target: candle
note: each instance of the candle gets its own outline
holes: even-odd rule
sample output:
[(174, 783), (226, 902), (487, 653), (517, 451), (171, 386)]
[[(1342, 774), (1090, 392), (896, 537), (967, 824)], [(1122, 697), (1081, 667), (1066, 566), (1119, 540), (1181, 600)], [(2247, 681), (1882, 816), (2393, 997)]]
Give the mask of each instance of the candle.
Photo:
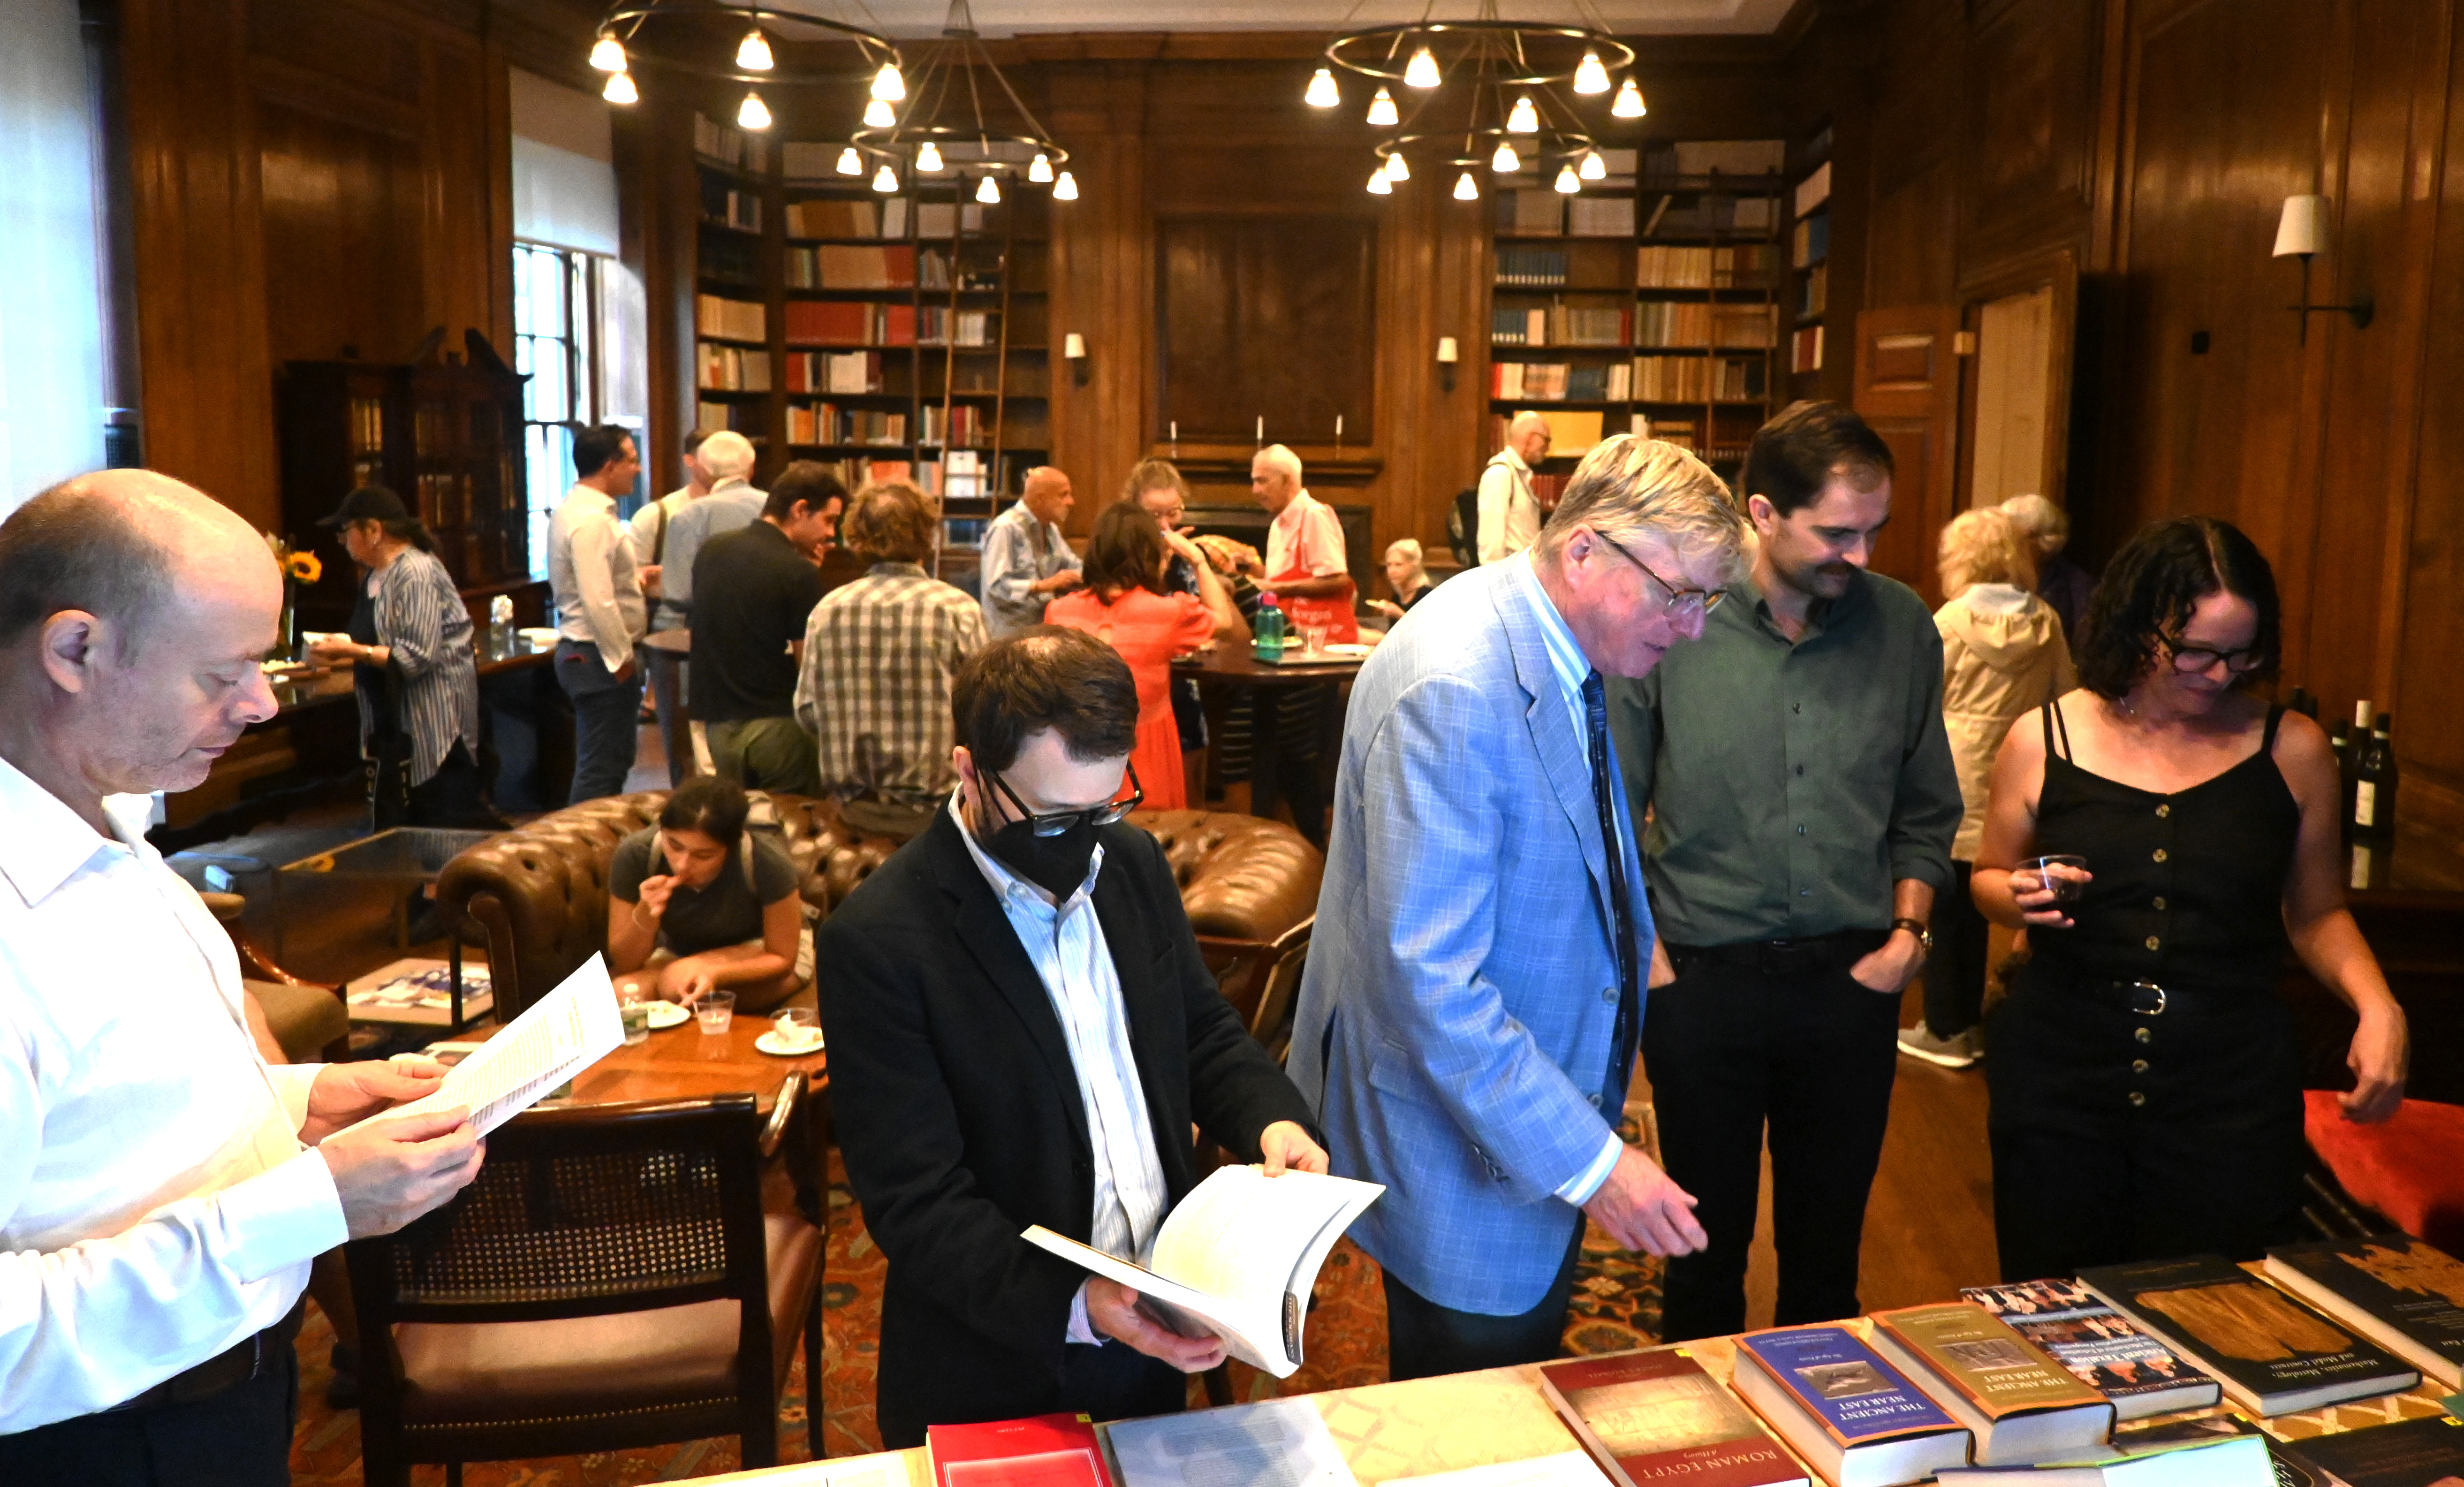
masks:
[(1169, 425), (1171, 442), (1177, 444), (1177, 420), (1173, 420)]
[(1256, 422), (1256, 442), (1262, 446), (1264, 442), (1264, 424), (1263, 415), (1258, 415)]
[(1338, 445), (1341, 441), (1344, 427), (1344, 419), (1342, 415), (1338, 414), (1335, 420), (1334, 426), (1335, 439)]

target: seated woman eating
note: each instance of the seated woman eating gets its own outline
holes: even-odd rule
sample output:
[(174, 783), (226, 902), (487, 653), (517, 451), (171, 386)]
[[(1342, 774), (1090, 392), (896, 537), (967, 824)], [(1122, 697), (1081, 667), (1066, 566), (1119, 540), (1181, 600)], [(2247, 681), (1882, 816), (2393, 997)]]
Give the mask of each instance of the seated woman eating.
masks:
[(746, 829), (750, 804), (740, 787), (715, 776), (690, 778), (670, 797), (657, 824), (619, 842), (610, 864), (607, 956), (620, 992), (627, 986), (690, 1006), (715, 988), (734, 992), (739, 1012), (765, 1013), (794, 995), (809, 977), (797, 871), (783, 849)]

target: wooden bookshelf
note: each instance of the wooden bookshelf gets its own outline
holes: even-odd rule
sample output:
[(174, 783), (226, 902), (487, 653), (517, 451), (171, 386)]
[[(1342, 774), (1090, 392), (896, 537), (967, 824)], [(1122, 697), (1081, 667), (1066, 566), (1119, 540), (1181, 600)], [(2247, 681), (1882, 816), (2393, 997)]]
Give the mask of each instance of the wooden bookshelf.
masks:
[[(1522, 410), (1542, 412), (1558, 427), (1557, 447), (1537, 478), (1561, 481), (1596, 437), (1633, 430), (1684, 445), (1731, 476), (1753, 431), (1768, 416), (1776, 384), (1777, 297), (1782, 284), (1780, 179), (1776, 173), (1720, 171), (1721, 147), (1661, 143), (1604, 152), (1611, 175), (1568, 197), (1532, 179), (1507, 179), (1494, 194), (1487, 448), (1501, 448), (1509, 419)], [(1737, 155), (1777, 157), (1773, 142)], [(1708, 160), (1716, 168), (1680, 172)]]
[[(788, 142), (767, 150), (737, 132), (697, 119), (695, 166), (701, 177), (694, 362), (698, 423), (739, 428), (763, 448), (765, 470), (801, 458), (833, 465), (851, 490), (873, 478), (909, 478), (943, 501), (945, 548), (962, 558), (1027, 469), (1049, 460), (1051, 370), (1048, 203), (1041, 186), (1007, 185), (1001, 204), (979, 204), (957, 171), (905, 176), (896, 194), (872, 191), (869, 175), (843, 177), (834, 167), (845, 142)], [(759, 209), (747, 211), (737, 190), (754, 192)]]
[(1791, 173), (1788, 294), (1785, 301), (1787, 333), (1785, 344), (1792, 394), (1796, 398), (1812, 398), (1819, 395), (1819, 375), (1832, 350), (1827, 330), (1831, 179), (1832, 127), (1826, 122), (1800, 146), (1795, 169)]

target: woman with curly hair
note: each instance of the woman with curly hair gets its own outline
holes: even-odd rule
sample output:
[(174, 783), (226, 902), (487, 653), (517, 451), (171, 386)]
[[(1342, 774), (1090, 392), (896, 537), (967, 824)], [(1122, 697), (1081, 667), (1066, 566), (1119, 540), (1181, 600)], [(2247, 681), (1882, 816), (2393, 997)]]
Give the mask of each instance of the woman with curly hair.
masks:
[[(2281, 619), (2271, 569), (2254, 543), (2232, 524), (2198, 515), (2153, 524), (2118, 555), (2092, 595), (2077, 650), (2080, 687), (2013, 727), (1997, 756), (1971, 888), (1988, 918), (2027, 931), (2033, 954), (2014, 994), (1988, 1019), (1987, 1061), (1998, 1241), (2004, 1279), (2074, 1275), (2080, 1267), (2210, 1252), (2245, 1259), (2296, 1236), (2304, 1136), (2299, 1059), (2291, 1015), (2274, 992), (2287, 942), (2311, 973), (2359, 1015), (2347, 1061), (2357, 1082), (2342, 1103), (2346, 1120), (2383, 1121), (2401, 1101), (2407, 1060), (2406, 1021), (2344, 905), (2339, 864), (2339, 779), (2327, 740), (2314, 722), (2253, 694), (2277, 666)], [(2049, 853), (2083, 857), (2085, 867), (2038, 862)]]

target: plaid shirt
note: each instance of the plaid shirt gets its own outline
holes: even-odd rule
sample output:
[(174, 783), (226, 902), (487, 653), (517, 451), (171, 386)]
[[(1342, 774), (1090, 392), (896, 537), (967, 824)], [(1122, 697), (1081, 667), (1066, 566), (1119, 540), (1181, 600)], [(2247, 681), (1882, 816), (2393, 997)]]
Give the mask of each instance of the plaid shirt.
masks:
[(912, 563), (875, 564), (866, 577), (825, 595), (808, 620), (794, 706), (798, 722), (816, 737), (823, 793), (842, 798), (868, 797), (902, 805), (930, 805), (954, 789), (952, 680), (960, 665), (987, 643), (983, 618), (975, 601)]

